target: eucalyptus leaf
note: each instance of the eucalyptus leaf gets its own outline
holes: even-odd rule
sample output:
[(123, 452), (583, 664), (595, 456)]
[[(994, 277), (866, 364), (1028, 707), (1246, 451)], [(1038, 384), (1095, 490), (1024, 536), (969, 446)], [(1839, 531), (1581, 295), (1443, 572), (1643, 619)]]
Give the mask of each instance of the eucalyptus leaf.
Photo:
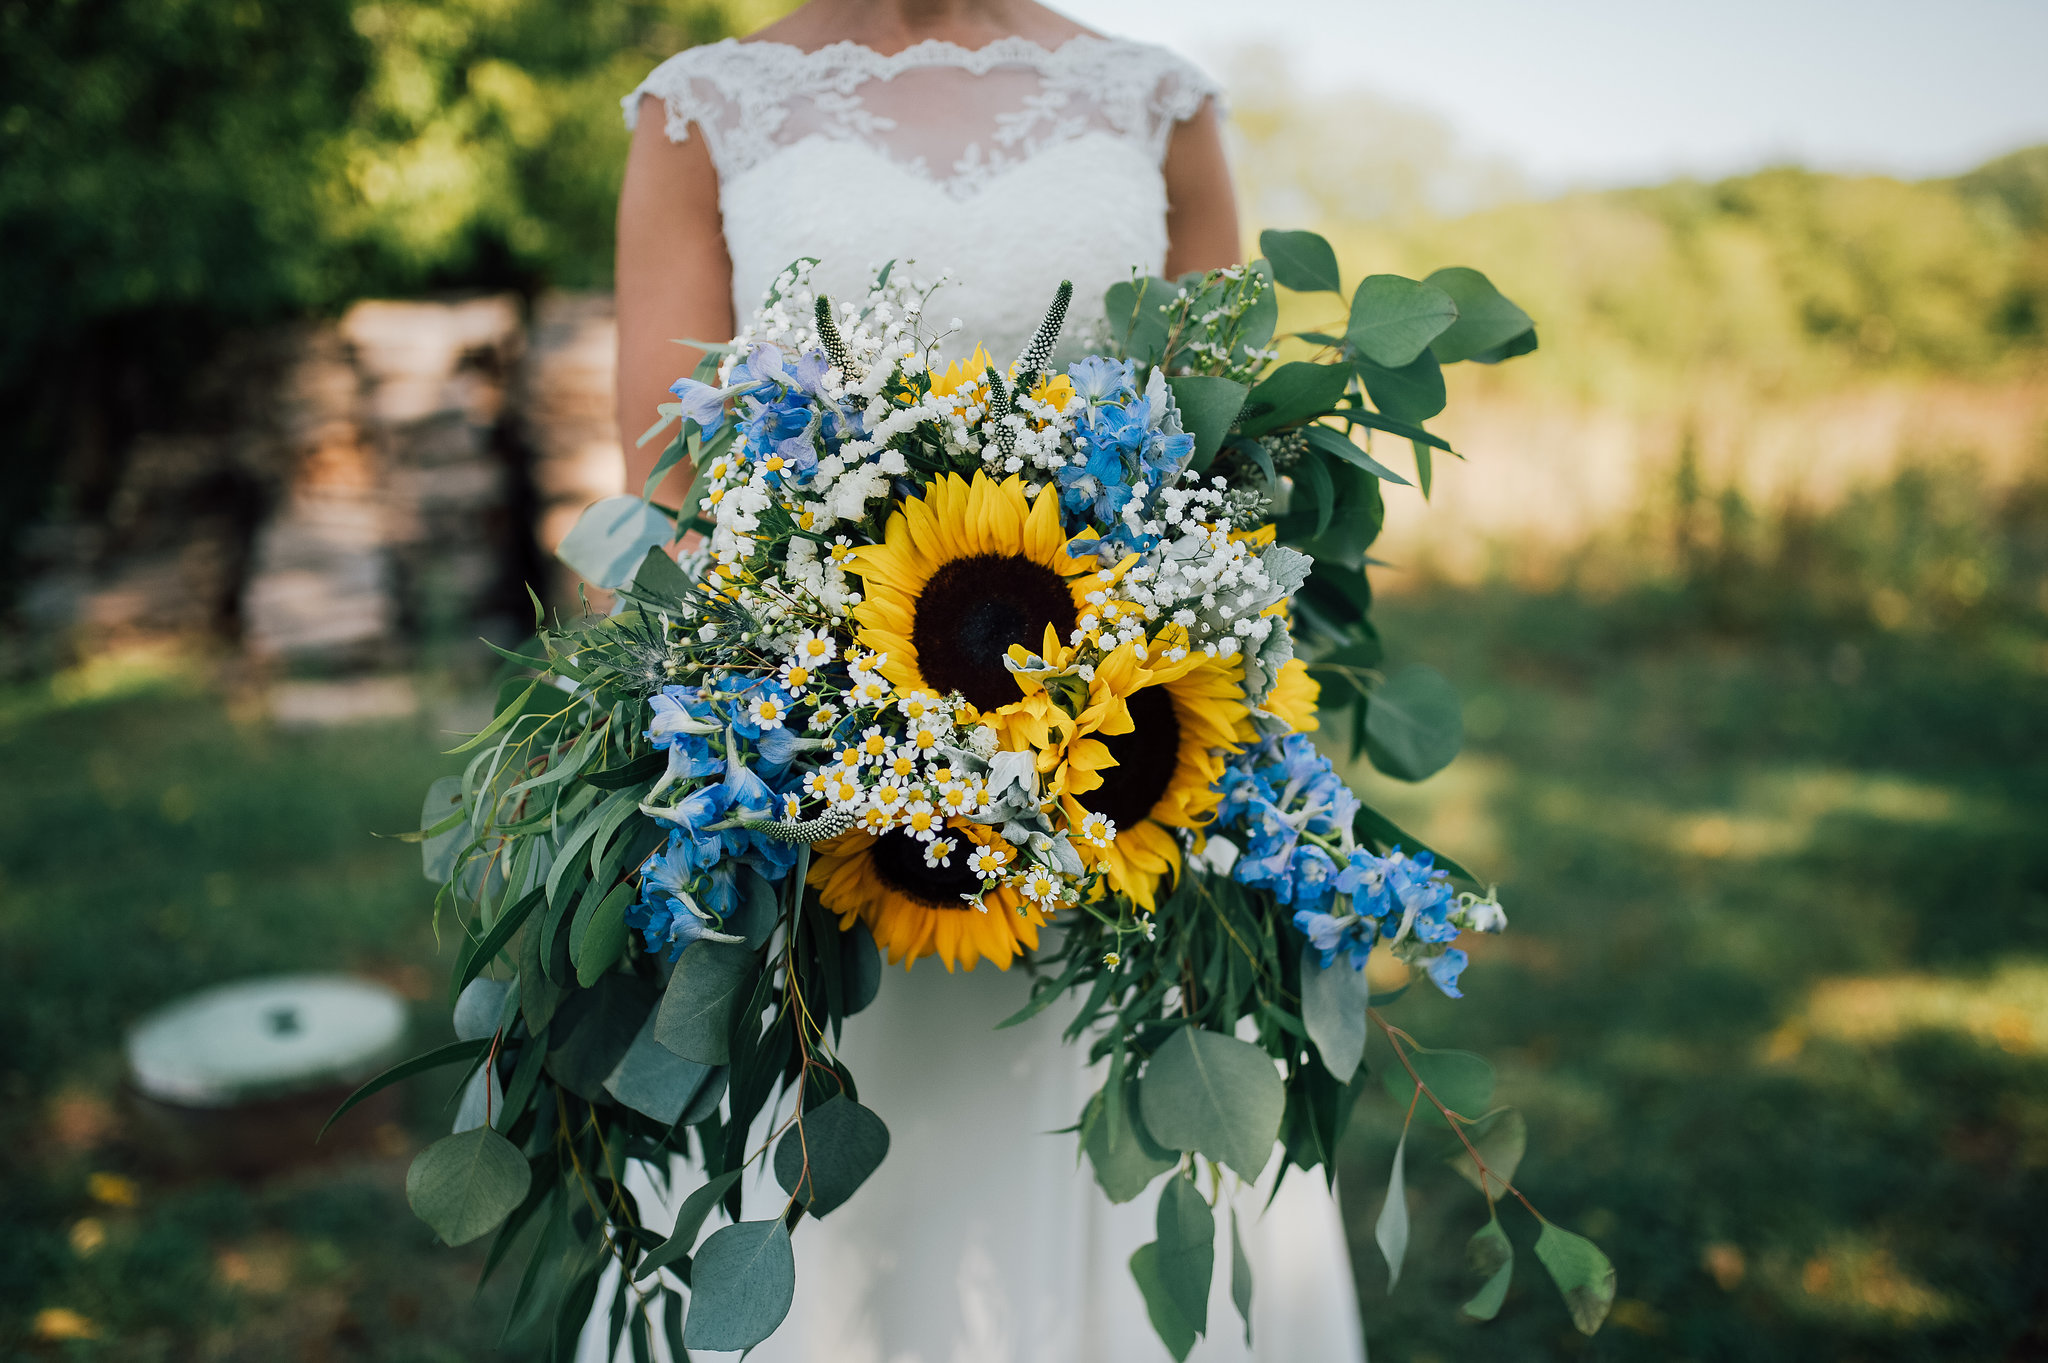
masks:
[(1433, 285), (1390, 274), (1377, 274), (1363, 279), (1354, 294), (1345, 337), (1350, 346), (1374, 364), (1396, 370), (1414, 362), (1433, 341), (1456, 321), (1458, 310), (1450, 295)]
[(1141, 1246), (1130, 1256), (1129, 1267), (1145, 1303), (1149, 1319), (1164, 1346), (1178, 1363), (1186, 1359), (1196, 1340), (1195, 1329), (1180, 1313), (1166, 1285), (1159, 1263), (1159, 1246), (1156, 1241)]
[(1450, 296), (1458, 308), (1458, 319), (1430, 344), (1436, 358), (1444, 363), (1476, 359), (1534, 331), (1534, 321), (1519, 307), (1500, 293), (1482, 272), (1464, 267), (1449, 267), (1432, 272), (1425, 280)]
[(1325, 1068), (1341, 1084), (1350, 1082), (1362, 1059), (1366, 1043), (1369, 990), (1364, 971), (1354, 967), (1348, 957), (1340, 952), (1328, 967), (1322, 966), (1320, 954), (1312, 944), (1304, 941), (1301, 956), (1301, 994), (1303, 1022)]
[(550, 1021), (546, 1071), (564, 1088), (589, 1102), (596, 1102), (604, 1096), (606, 1082), (628, 1050), (656, 1004), (655, 986), (634, 974), (606, 974), (591, 987), (572, 990)]
[(886, 1158), (891, 1138), (882, 1118), (852, 1099), (838, 1093), (802, 1115), (784, 1135), (775, 1152), (774, 1167), (778, 1183), (800, 1201), (812, 1215), (822, 1217), (844, 1204)]
[(1411, 1066), (1423, 1085), (1452, 1111), (1463, 1117), (1476, 1118), (1487, 1111), (1495, 1081), (1493, 1066), (1481, 1056), (1467, 1051), (1404, 1047), (1406, 1065), (1396, 1058), (1380, 1068), (1381, 1083), (1398, 1110), (1406, 1114), (1412, 1104), (1417, 1122), (1433, 1123), (1440, 1129), (1447, 1125), (1427, 1096), (1418, 1097), (1415, 1079), (1408, 1073)]
[(1611, 1263), (1592, 1241), (1545, 1221), (1534, 1252), (1562, 1293), (1576, 1327), (1588, 1336), (1598, 1331), (1612, 1306), (1616, 1291), (1616, 1273)]
[(625, 949), (629, 930), (624, 916), (638, 892), (637, 887), (628, 880), (616, 886), (598, 902), (585, 924), (580, 937), (572, 933), (572, 959), (576, 964), (578, 983), (587, 989), (614, 964)]
[(1332, 411), (1349, 387), (1354, 373), (1348, 365), (1294, 361), (1279, 366), (1252, 388), (1245, 399), (1240, 419), (1243, 433), (1254, 437), (1285, 426), (1297, 424)]
[(1245, 403), (1249, 389), (1247, 385), (1233, 380), (1212, 376), (1187, 375), (1169, 377), (1167, 383), (1181, 417), (1183, 428), (1195, 438), (1190, 466), (1198, 470), (1206, 468), (1213, 459)]
[(1469, 1269), (1483, 1281), (1477, 1293), (1460, 1308), (1470, 1318), (1482, 1321), (1492, 1320), (1498, 1313), (1511, 1283), (1514, 1257), (1512, 1246), (1496, 1217), (1492, 1219), (1468, 1240), (1466, 1257)]
[(1215, 1259), (1215, 1224), (1212, 1210), (1189, 1178), (1169, 1178), (1162, 1190), (1156, 1213), (1157, 1263), (1160, 1280), (1176, 1309), (1198, 1335), (1206, 1333), (1208, 1303)]
[(1245, 1340), (1248, 1349), (1252, 1342), (1252, 1317), (1253, 1277), (1250, 1263), (1243, 1247), (1236, 1212), (1233, 1206), (1230, 1219), (1232, 1265), (1231, 1288), (1233, 1302), (1244, 1324)]
[(656, 1015), (652, 1010), (625, 1053), (603, 1083), (604, 1089), (625, 1106), (667, 1126), (676, 1123), (714, 1072), (714, 1068), (679, 1057), (654, 1039)]
[(487, 1063), (479, 1066), (464, 1085), (451, 1131), (457, 1133), (488, 1124), (503, 1110), (505, 1100), (495, 1066)]
[(657, 545), (648, 549), (632, 580), (630, 590), (636, 597), (643, 597), (660, 606), (678, 607), (686, 603), (694, 592), (694, 585), (678, 564), (664, 549)]
[(759, 963), (753, 952), (740, 945), (699, 940), (682, 951), (662, 1001), (656, 1023), (655, 1039), (677, 1055), (707, 1065), (725, 1065), (731, 1058), (730, 1035), (736, 1012), (753, 983)]
[(1168, 324), (1160, 308), (1175, 297), (1175, 286), (1163, 279), (1151, 277), (1132, 282), (1125, 281), (1112, 285), (1106, 292), (1104, 301), (1105, 315), (1112, 344), (1124, 357), (1145, 365), (1155, 364), (1163, 357), (1169, 334)]
[(1454, 687), (1436, 670), (1417, 664), (1393, 672), (1370, 696), (1366, 714), (1367, 752), (1377, 770), (1400, 780), (1421, 781), (1446, 766), (1457, 756), (1463, 741), (1462, 705)]
[(843, 933), (840, 950), (840, 959), (845, 1000), (845, 1014), (850, 1016), (861, 1011), (871, 1004), (879, 993), (882, 971), (882, 957), (870, 930), (864, 922), (856, 920), (854, 926)]
[[(452, 827), (423, 839), (421, 845), (422, 867), (425, 878), (434, 884), (445, 884), (453, 874), (456, 855), (473, 839), (474, 831), (465, 819), (458, 819)], [(431, 830), (447, 822), (450, 816), (460, 812), (463, 781), (460, 776), (446, 776), (433, 781), (424, 799), (420, 826), (422, 830)]]
[(1342, 433), (1324, 425), (1311, 424), (1301, 428), (1301, 433), (1315, 449), (1347, 462), (1377, 478), (1406, 486), (1411, 484), (1407, 479), (1378, 461), (1368, 452)]
[(795, 1265), (787, 1227), (780, 1217), (771, 1220), (742, 1222), (716, 1230), (693, 1257), (690, 1300), (683, 1338), (687, 1348), (720, 1351), (747, 1351), (777, 1330), (789, 1312), (795, 1289)]
[(458, 1247), (482, 1236), (500, 1224), (525, 1200), (530, 1184), (529, 1164), (514, 1145), (488, 1126), (480, 1126), (441, 1138), (416, 1156), (407, 1173), (406, 1194), (411, 1209), (449, 1245)]
[(1163, 1146), (1184, 1151), (1196, 1151), (1231, 1168), (1247, 1181), (1256, 1179), (1270, 1159), (1285, 1106), (1285, 1090), (1266, 1050), (1217, 1032), (1187, 1026), (1177, 1029), (1153, 1056), (1140, 1082), (1140, 1109), (1146, 1128)]
[(484, 1039), (493, 1035), (498, 1029), (506, 998), (512, 987), (511, 981), (478, 977), (464, 987), (456, 1002), (453, 1012), (453, 1028), (458, 1039), (468, 1041)]
[(615, 589), (626, 585), (642, 566), (648, 550), (675, 538), (676, 526), (668, 514), (632, 495), (619, 495), (602, 499), (587, 508), (556, 549), (557, 557), (584, 578), (600, 588)]
[(1140, 1132), (1141, 1114), (1133, 1100), (1133, 1083), (1113, 1077), (1091, 1100), (1083, 1119), (1082, 1146), (1100, 1186), (1113, 1204), (1127, 1202), (1139, 1196), (1155, 1177), (1173, 1167), (1177, 1161), (1172, 1153), (1159, 1148)]
[(1440, 363), (1432, 353), (1425, 351), (1408, 365), (1397, 368), (1384, 367), (1362, 357), (1354, 362), (1354, 367), (1375, 407), (1384, 415), (1403, 422), (1420, 423), (1440, 414), (1447, 404), (1447, 392)]
[(1389, 1267), (1388, 1289), (1390, 1294), (1398, 1282), (1409, 1239), (1409, 1220), (1405, 1189), (1405, 1144), (1408, 1131), (1405, 1126), (1393, 1157), (1392, 1168), (1383, 1205), (1375, 1224), (1375, 1240)]
[(1266, 230), (1259, 237), (1260, 251), (1271, 264), (1275, 280), (1284, 287), (1301, 292), (1327, 291), (1341, 293), (1341, 280), (1336, 254), (1326, 239), (1311, 231)]
[(744, 1170), (735, 1169), (716, 1176), (690, 1193), (679, 1209), (674, 1226), (661, 1246), (643, 1259), (635, 1273), (636, 1281), (645, 1281), (659, 1270), (688, 1257), (704, 1222), (729, 1189), (741, 1176)]
[(488, 1037), (474, 1040), (459, 1040), (398, 1063), (368, 1080), (347, 1096), (325, 1122), (316, 1137), (316, 1141), (344, 1115), (369, 1097), (394, 1083), (446, 1065), (477, 1060), (487, 1052), (489, 1044)]
[(1464, 1129), (1464, 1135), (1487, 1168), (1483, 1179), (1478, 1167), (1462, 1145), (1448, 1162), (1465, 1180), (1493, 1200), (1504, 1196), (1526, 1150), (1527, 1138), (1526, 1122), (1518, 1109), (1502, 1108), (1489, 1114)]

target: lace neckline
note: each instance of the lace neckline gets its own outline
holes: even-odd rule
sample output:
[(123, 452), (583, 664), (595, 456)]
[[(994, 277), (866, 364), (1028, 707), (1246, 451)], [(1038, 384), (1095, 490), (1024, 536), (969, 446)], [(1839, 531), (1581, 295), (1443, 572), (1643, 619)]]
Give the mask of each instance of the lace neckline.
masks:
[(1021, 35), (1007, 35), (974, 49), (944, 39), (924, 39), (888, 55), (855, 40), (841, 40), (812, 50), (773, 40), (727, 38), (709, 46), (714, 48), (763, 49), (789, 54), (800, 62), (829, 67), (859, 66), (878, 79), (887, 80), (907, 70), (945, 66), (958, 67), (980, 75), (998, 66), (1019, 65), (1046, 68), (1082, 51), (1130, 45), (1126, 40), (1080, 32), (1051, 48)]

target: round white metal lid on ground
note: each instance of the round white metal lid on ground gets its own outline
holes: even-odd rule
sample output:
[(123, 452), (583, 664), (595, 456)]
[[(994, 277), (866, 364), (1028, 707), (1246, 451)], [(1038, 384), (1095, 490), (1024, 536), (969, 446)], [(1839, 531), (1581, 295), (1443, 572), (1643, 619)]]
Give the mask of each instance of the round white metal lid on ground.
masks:
[(136, 1087), (151, 1099), (191, 1107), (226, 1107), (370, 1076), (404, 1039), (408, 1013), (402, 997), (383, 985), (349, 976), (305, 974), (252, 979), (190, 995), (144, 1018), (128, 1033), (127, 1056)]

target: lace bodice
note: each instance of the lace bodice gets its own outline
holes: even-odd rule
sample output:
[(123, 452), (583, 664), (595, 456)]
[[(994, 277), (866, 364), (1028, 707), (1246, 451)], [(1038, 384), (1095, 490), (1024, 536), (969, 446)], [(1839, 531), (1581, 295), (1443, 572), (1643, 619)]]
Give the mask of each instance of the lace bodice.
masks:
[(702, 135), (716, 166), (737, 318), (745, 320), (777, 273), (798, 256), (818, 257), (818, 286), (841, 295), (862, 290), (875, 267), (895, 258), (930, 280), (949, 270), (955, 282), (932, 299), (932, 316), (963, 318), (962, 350), (978, 340), (1005, 361), (1023, 344), (1061, 278), (1073, 279), (1084, 317), (1111, 282), (1164, 265), (1166, 200), (1161, 164), (1174, 124), (1193, 116), (1217, 90), (1206, 76), (1162, 47), (1083, 35), (1051, 50), (1017, 37), (972, 50), (932, 40), (888, 56), (849, 42), (809, 52), (783, 44), (729, 40), (688, 50), (663, 63), (623, 103), (631, 127), (647, 94), (662, 99), (670, 139)]

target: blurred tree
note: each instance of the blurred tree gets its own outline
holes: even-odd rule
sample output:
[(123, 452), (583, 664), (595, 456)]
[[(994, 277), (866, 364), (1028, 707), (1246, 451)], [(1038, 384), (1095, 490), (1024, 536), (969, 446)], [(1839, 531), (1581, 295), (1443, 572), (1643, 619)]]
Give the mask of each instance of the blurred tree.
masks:
[(0, 473), (0, 547), (55, 498), (89, 517), (106, 494), (127, 432), (179, 406), (183, 379), (228, 328), (334, 306), (358, 296), (445, 287), (603, 284), (609, 277), (612, 216), (625, 143), (616, 101), (656, 62), (679, 48), (754, 26), (791, 7), (790, 0), (22, 0), (0, 7)]

